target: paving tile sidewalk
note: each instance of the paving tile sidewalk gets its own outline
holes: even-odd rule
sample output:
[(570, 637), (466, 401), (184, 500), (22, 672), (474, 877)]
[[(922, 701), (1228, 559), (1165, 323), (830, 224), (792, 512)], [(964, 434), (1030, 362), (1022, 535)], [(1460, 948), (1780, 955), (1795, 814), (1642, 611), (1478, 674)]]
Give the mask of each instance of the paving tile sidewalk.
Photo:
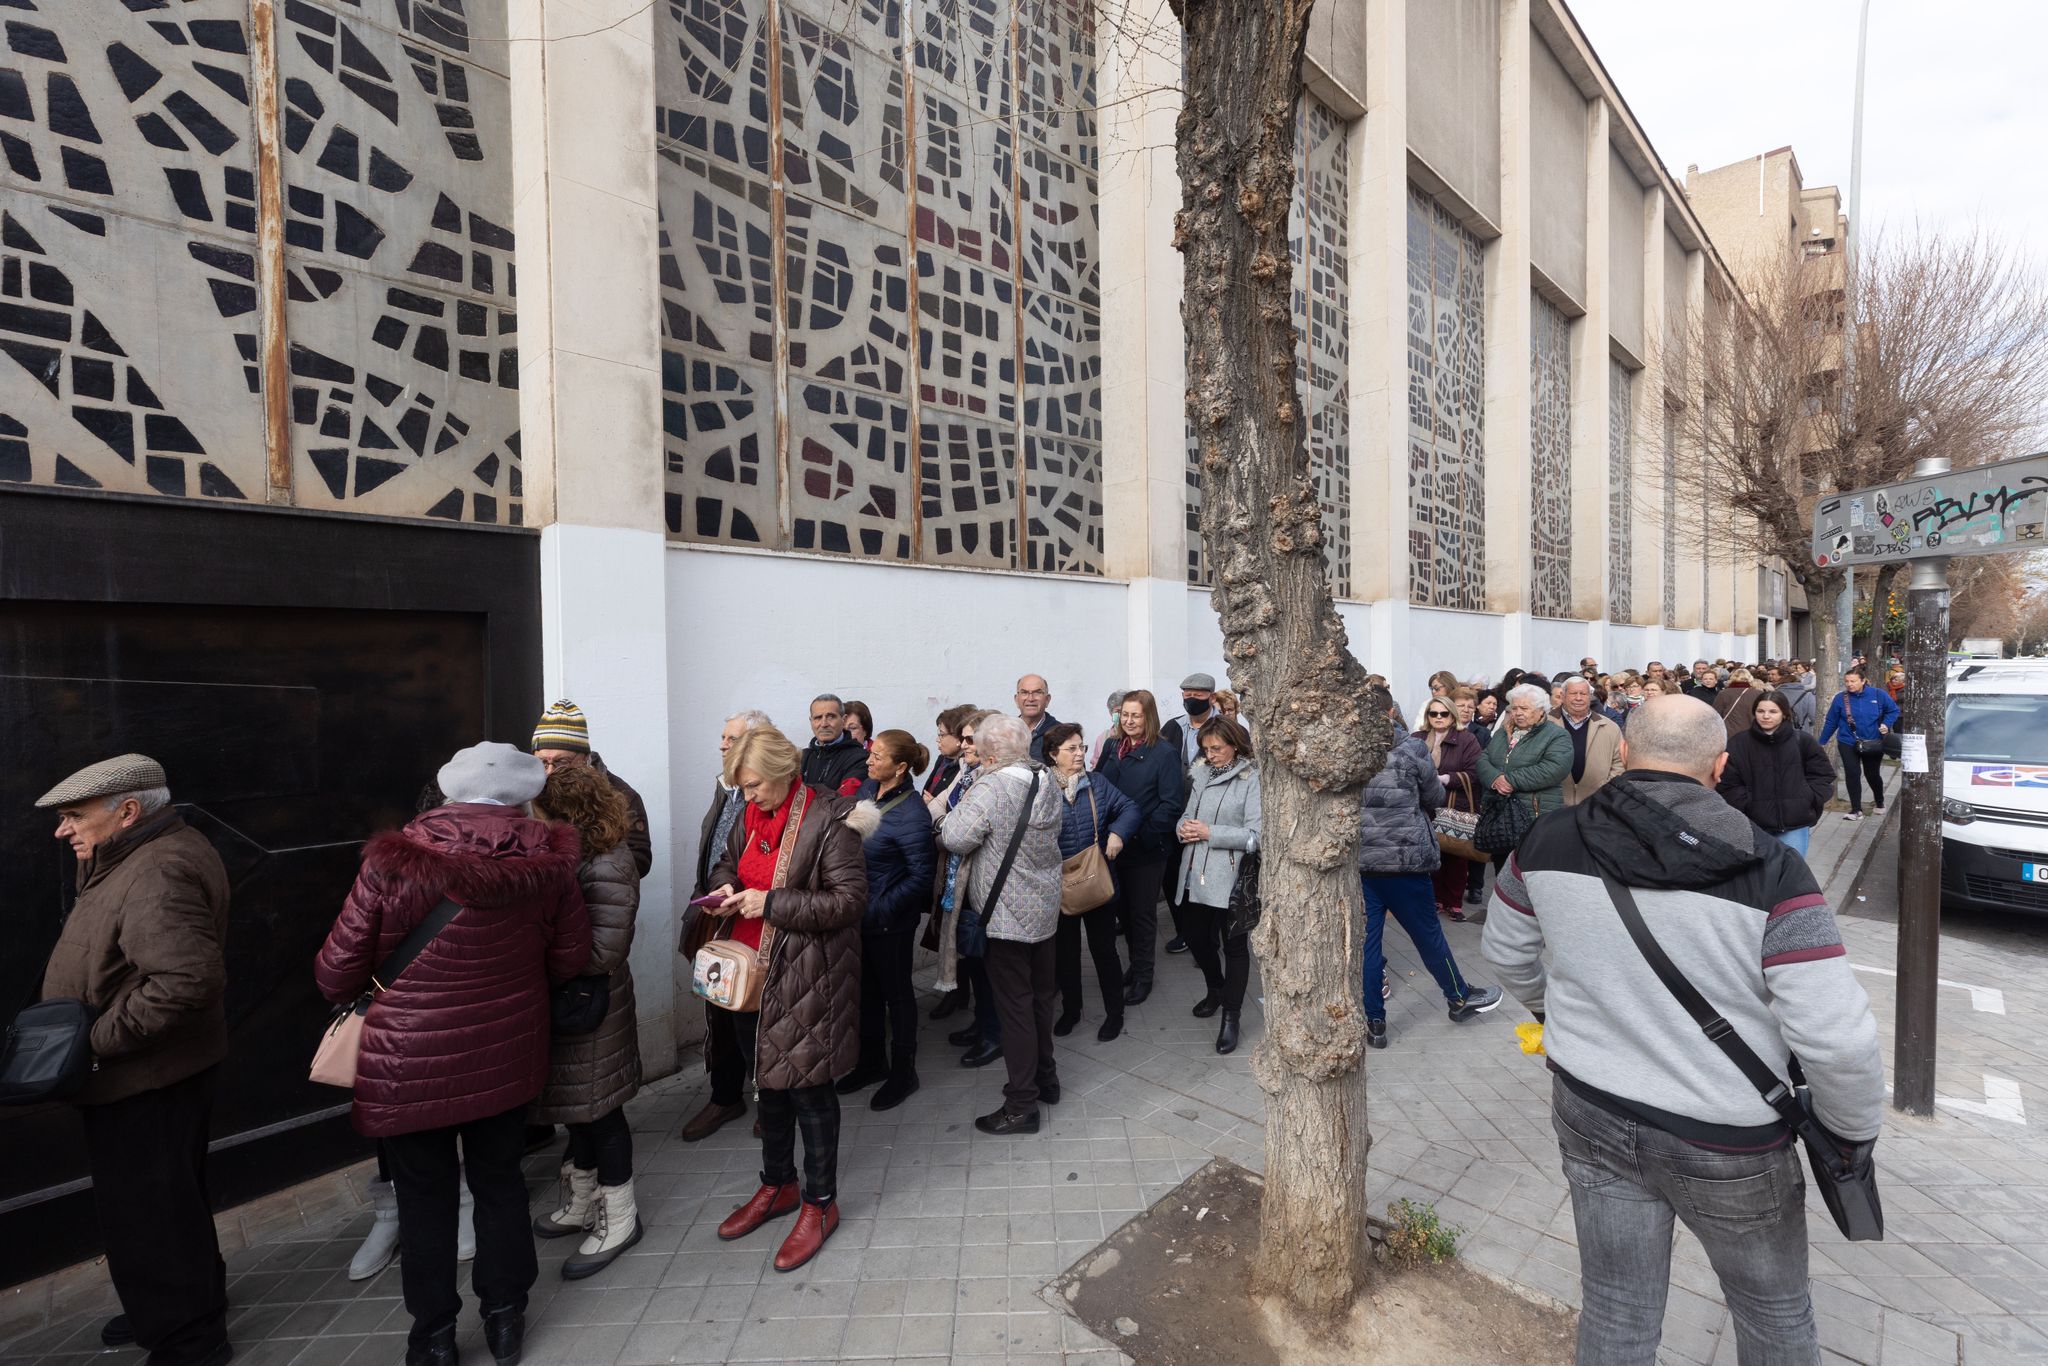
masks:
[[(924, 1026), (922, 1091), (898, 1111), (876, 1116), (858, 1097), (846, 1106), (840, 1232), (814, 1264), (788, 1277), (771, 1272), (775, 1227), (735, 1245), (718, 1242), (714, 1225), (754, 1187), (758, 1149), (741, 1124), (695, 1146), (673, 1136), (706, 1093), (700, 1068), (651, 1086), (632, 1106), (646, 1238), (603, 1276), (569, 1287), (558, 1278), (565, 1243), (544, 1244), (527, 1359), (536, 1366), (703, 1361), (1119, 1361), (1119, 1353), (1039, 1298), (1048, 1280), (1215, 1155), (1261, 1169), (1263, 1099), (1250, 1074), (1250, 1054), (1263, 1022), (1248, 1002), (1246, 1045), (1230, 1059), (1213, 1054), (1213, 1026), (1187, 1014), (1200, 986), (1187, 959), (1163, 959), (1161, 986), (1118, 1041), (1095, 1042), (1096, 1011), (1059, 1048), (1066, 1099), (1038, 1138), (989, 1139), (971, 1121), (999, 1098), (999, 1069), (961, 1070), (938, 1025)], [(2006, 949), (1947, 944), (1942, 973), (1956, 982), (2001, 988), (2004, 1014), (1972, 1007), (1992, 998), (1957, 987), (1942, 992), (1941, 1094), (1954, 1100), (1936, 1121), (1891, 1120), (1879, 1152), (1892, 1238), (1883, 1245), (1845, 1245), (1815, 1203), (1814, 1281), (1829, 1362), (1966, 1364), (2048, 1360), (2048, 1155), (2034, 1129), (2010, 1119), (2012, 1101), (2048, 1116), (2048, 1019), (2016, 983), (2030, 965)], [(1375, 1206), (1403, 1195), (1427, 1200), (1466, 1231), (1465, 1256), (1484, 1271), (1569, 1305), (1578, 1301), (1577, 1247), (1548, 1117), (1548, 1081), (1540, 1060), (1518, 1052), (1513, 1005), (1463, 1025), (1450, 1024), (1429, 978), (1398, 935), (1392, 938), (1391, 1049), (1369, 1055), (1373, 1141), (1367, 1187)], [(312, 1366), (402, 1361), (404, 1317), (395, 1268), (359, 1286), (341, 1272), (368, 1219), (359, 1211), (233, 1255), (230, 1286), (239, 1363)], [(140, 1354), (99, 1352), (96, 1329), (112, 1303), (91, 1269), (68, 1277), (48, 1322), (0, 1346), (0, 1362), (132, 1364)], [(1715, 1365), (1734, 1361), (1733, 1333), (1698, 1244), (1680, 1234), (1662, 1360)], [(1810, 857), (1834, 896), (1852, 903), (1855, 876), (1886, 827), (1827, 818)], [(1850, 914), (1843, 923), (1855, 963), (1890, 966), (1896, 931)], [(1449, 927), (1468, 975), (1484, 977), (1476, 926)], [(1889, 1054), (1890, 982), (1866, 973)], [(530, 1163), (536, 1207), (552, 1196), (552, 1159)], [(472, 1318), (462, 1346), (470, 1360), (487, 1360)]]

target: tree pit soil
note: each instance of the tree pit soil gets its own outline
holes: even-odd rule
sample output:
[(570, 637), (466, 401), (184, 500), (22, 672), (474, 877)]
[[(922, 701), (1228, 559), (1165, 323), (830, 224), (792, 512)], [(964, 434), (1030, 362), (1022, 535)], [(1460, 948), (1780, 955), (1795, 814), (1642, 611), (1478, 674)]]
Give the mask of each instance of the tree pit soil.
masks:
[(1310, 1323), (1250, 1295), (1251, 1269), (1259, 1238), (1263, 1180), (1237, 1164), (1213, 1161), (1053, 1282), (1046, 1295), (1142, 1366), (1283, 1366), (1370, 1362), (1377, 1366), (1569, 1366), (1574, 1354), (1576, 1315), (1529, 1299), (1458, 1262), (1402, 1268), (1385, 1260), (1381, 1228), (1375, 1225), (1372, 1279), (1347, 1316)]

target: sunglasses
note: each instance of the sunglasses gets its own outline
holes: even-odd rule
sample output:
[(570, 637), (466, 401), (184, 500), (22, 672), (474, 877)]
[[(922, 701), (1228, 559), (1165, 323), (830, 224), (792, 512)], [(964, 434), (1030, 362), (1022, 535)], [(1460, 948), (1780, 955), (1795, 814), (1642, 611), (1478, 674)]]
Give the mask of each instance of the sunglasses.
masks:
[(1447, 719), (1453, 716), (1451, 712), (1439, 710), (1430, 710), (1425, 713), (1426, 718), (1433, 719)]

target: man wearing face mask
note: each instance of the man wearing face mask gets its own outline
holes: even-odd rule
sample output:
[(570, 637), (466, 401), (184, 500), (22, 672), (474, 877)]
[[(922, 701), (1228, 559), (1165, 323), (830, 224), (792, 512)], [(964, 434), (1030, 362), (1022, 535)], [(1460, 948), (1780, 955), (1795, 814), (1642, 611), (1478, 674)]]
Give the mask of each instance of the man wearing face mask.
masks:
[[(1200, 757), (1198, 734), (1202, 725), (1213, 713), (1216, 682), (1211, 674), (1198, 672), (1184, 678), (1181, 685), (1185, 718), (1175, 718), (1160, 727), (1160, 740), (1180, 753), (1184, 771), (1190, 769)], [(1179, 867), (1177, 860), (1170, 860), (1161, 885), (1177, 932), (1164, 947), (1168, 954), (1184, 954), (1189, 949), (1181, 930), (1181, 907), (1176, 897)]]

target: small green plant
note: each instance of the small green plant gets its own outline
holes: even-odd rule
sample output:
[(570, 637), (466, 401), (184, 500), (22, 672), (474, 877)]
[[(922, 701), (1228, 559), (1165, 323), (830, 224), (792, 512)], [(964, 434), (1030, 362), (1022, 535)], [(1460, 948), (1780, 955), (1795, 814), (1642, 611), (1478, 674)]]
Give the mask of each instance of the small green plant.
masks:
[(1458, 1239), (1466, 1232), (1461, 1227), (1443, 1225), (1433, 1205), (1421, 1205), (1404, 1198), (1388, 1205), (1389, 1232), (1388, 1247), (1391, 1258), (1401, 1265), (1443, 1264), (1456, 1256)]

